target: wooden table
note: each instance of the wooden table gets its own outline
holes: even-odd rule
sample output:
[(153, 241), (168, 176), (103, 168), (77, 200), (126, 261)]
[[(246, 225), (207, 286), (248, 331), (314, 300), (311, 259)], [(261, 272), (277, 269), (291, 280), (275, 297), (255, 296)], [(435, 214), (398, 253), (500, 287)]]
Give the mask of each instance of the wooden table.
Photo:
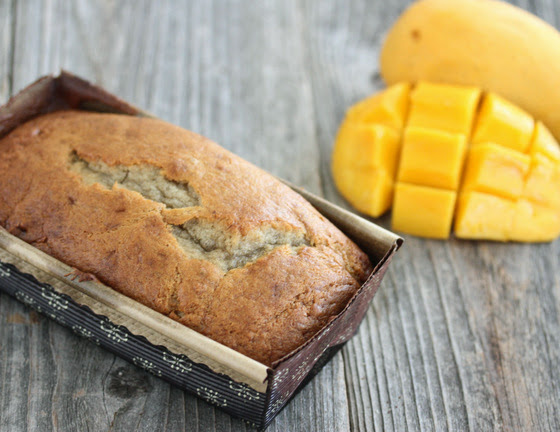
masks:
[[(383, 35), (410, 0), (316, 1), (285, 0), (273, 1), (61, 1), (0, 0), (0, 98), (2, 102), (42, 74), (56, 72), (62, 67), (85, 77), (162, 118), (201, 133), (266, 170), (347, 207), (334, 188), (329, 168), (333, 139), (346, 107), (383, 86), (378, 73), (378, 54)], [(429, 430), (560, 430), (560, 241), (542, 245), (503, 244), (451, 240), (443, 243), (410, 237), (398, 255), (357, 334), (309, 386), (294, 399), (272, 424), (269, 431)], [(123, 431), (225, 431), (250, 429), (242, 422), (140, 370), (32, 311), (5, 295), (0, 295), (0, 430)], [(560, 4), (554, 0), (516, 1), (553, 24), (560, 25)], [(379, 222), (387, 227), (387, 217)]]

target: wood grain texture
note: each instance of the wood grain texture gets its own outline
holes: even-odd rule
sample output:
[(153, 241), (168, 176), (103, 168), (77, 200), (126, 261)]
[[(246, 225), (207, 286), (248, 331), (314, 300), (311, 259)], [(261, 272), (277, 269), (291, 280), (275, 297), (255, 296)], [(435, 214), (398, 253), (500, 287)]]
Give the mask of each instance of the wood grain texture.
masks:
[[(268, 170), (348, 208), (333, 186), (329, 165), (335, 131), (348, 106), (383, 86), (376, 66), (383, 35), (410, 1), (264, 1), (221, 0), (180, 2), (120, 1), (0, 0), (0, 97), (2, 101), (44, 73), (55, 73), (62, 67), (85, 77), (162, 118), (209, 136), (229, 149)], [(453, 240), (442, 242), (407, 237), (406, 245), (398, 255), (357, 334), (271, 424), (270, 431), (416, 431), (560, 430), (560, 241), (545, 245), (507, 245)], [(146, 373), (86, 341), (2, 294), (0, 298), (0, 431), (41, 430), (239, 431), (250, 430), (244, 423)], [(560, 26), (560, 4), (554, 0), (521, 0), (513, 2)], [(388, 226), (387, 216), (378, 223)]]
[(0, 2), (0, 98), (5, 101), (11, 92), (12, 82), (13, 44), (13, 34), (15, 29), (14, 16), (14, 6), (13, 2), (6, 1), (4, 2)]

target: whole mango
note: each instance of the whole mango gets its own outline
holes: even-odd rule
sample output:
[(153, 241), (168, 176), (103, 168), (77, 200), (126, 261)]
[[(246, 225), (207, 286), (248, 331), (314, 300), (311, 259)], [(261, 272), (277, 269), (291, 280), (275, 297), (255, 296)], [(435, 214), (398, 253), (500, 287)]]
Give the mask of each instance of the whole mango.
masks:
[(388, 85), (400, 82), (416, 82), (421, 80), (462, 85), (470, 85), (494, 92), (522, 108), (544, 123), (559, 140), (560, 133), (560, 33), (554, 28), (535, 16), (519, 8), (500, 1), (490, 0), (420, 0), (412, 4), (401, 16), (388, 33), (381, 52), (381, 74)]
[(396, 84), (350, 108), (339, 130), (333, 152), (332, 169), (335, 182), (342, 195), (358, 210), (376, 218), (392, 207), (392, 225), (395, 230), (424, 237), (448, 238), (454, 219), (455, 235), (460, 238), (525, 241), (550, 241), (560, 235), (560, 147), (544, 124), (535, 120), (523, 110), (491, 92), (483, 92), (480, 88), (421, 82), (413, 87), (407, 83)]

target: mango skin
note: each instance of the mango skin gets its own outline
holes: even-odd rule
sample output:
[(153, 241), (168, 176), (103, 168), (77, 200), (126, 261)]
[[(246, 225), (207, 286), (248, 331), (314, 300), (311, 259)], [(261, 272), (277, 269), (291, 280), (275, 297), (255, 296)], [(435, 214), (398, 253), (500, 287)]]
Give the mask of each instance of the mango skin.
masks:
[(388, 85), (398, 82), (415, 82), (422, 80), (452, 84), (475, 86), (498, 94), (527, 111), (535, 118), (541, 120), (560, 141), (560, 34), (555, 28), (533, 15), (519, 8), (500, 1), (492, 0), (421, 0), (412, 4), (401, 16), (390, 30), (383, 45), (381, 55), (381, 75)]

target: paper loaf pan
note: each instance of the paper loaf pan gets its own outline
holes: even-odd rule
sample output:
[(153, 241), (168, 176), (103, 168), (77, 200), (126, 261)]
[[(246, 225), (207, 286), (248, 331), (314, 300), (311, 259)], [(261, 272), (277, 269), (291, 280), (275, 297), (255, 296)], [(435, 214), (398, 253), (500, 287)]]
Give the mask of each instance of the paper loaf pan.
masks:
[[(292, 186), (368, 254), (374, 266), (374, 271), (341, 313), (304, 345), (268, 367), (198, 333), (94, 280), (84, 280), (79, 272), (15, 237), (0, 227), (0, 289), (79, 334), (144, 369), (250, 423), (257, 428), (265, 428), (295, 393), (305, 385), (355, 332), (367, 309), (395, 252), (402, 243), (402, 239), (388, 231), (303, 190)], [(27, 87), (0, 108), (0, 138), (22, 123), (37, 115), (63, 109), (77, 109), (118, 113), (140, 116), (151, 116), (103, 90), (67, 72), (62, 72), (58, 77), (46, 76)]]

